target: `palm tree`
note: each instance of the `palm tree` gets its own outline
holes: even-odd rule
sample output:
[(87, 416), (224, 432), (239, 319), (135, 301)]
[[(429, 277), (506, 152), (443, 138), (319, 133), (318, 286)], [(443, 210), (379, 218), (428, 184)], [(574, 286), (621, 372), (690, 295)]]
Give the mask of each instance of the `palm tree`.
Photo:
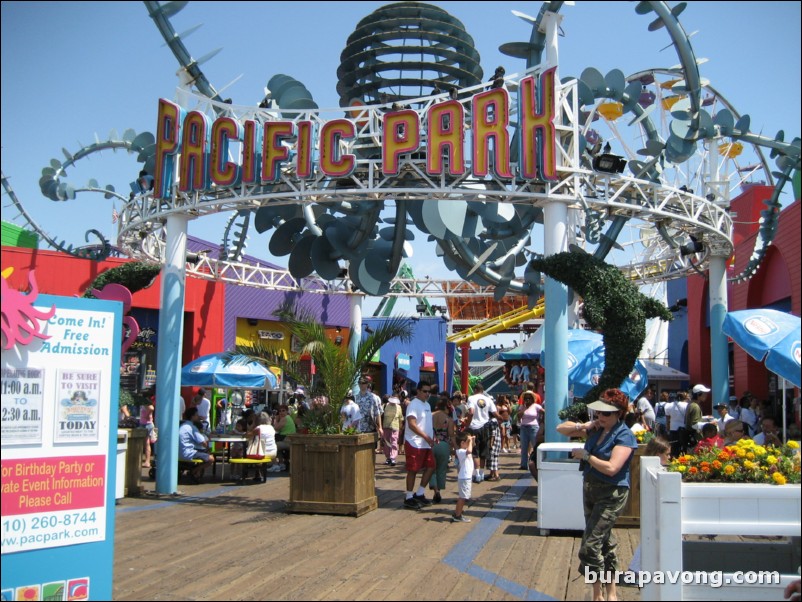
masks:
[[(259, 343), (237, 346), (230, 354), (240, 354), (251, 360), (281, 367), (286, 376), (304, 385), (313, 394), (326, 395), (330, 401), (327, 405), (314, 408), (304, 416), (304, 423), (311, 433), (341, 433), (340, 406), (348, 392), (352, 389), (365, 366), (380, 348), (388, 342), (397, 338), (404, 342), (409, 342), (412, 336), (411, 318), (391, 318), (374, 329), (357, 345), (353, 355), (350, 349), (337, 344), (326, 336), (324, 326), (312, 315), (287, 303), (273, 313), (285, 325), (301, 344), (300, 352), (292, 354), (288, 357), (272, 348)], [(310, 377), (300, 369), (300, 355), (310, 355), (314, 362), (318, 378), (315, 386), (309, 381)]]

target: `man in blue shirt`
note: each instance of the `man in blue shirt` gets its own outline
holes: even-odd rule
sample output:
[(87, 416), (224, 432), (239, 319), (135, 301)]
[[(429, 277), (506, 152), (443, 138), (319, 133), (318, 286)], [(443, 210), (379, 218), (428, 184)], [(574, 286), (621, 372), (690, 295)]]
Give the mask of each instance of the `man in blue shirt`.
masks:
[(179, 428), (179, 460), (189, 462), (198, 459), (202, 460), (204, 464), (198, 464), (192, 471), (191, 475), (194, 483), (198, 484), (207, 466), (212, 466), (215, 458), (209, 452), (209, 439), (200, 431), (201, 419), (197, 407), (190, 407), (184, 413), (184, 419)]

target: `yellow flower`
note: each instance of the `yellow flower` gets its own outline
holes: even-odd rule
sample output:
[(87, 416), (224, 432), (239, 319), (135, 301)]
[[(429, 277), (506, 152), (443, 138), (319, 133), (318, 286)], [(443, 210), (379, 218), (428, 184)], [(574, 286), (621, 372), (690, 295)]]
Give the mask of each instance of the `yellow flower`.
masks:
[(772, 477), (776, 484), (781, 485), (786, 484), (786, 479), (780, 472), (777, 472), (773, 473)]
[(681, 465), (677, 467), (677, 471), (681, 473), (685, 473), (687, 469), (687, 467), (683, 465)]
[(755, 455), (754, 453), (750, 451), (751, 452), (747, 452), (746, 457), (750, 460), (754, 460), (756, 456)]
[(749, 460), (745, 460), (743, 464), (744, 468), (745, 468), (748, 470), (752, 470), (755, 466), (755, 464)]
[(736, 451), (737, 456), (740, 458), (744, 458), (746, 455), (746, 451), (742, 448), (738, 448)]
[(797, 441), (791, 440), (787, 442), (787, 446), (791, 449), (800, 449), (800, 445)]
[(778, 460), (778, 459), (776, 456), (770, 455), (766, 458), (766, 462), (769, 464), (776, 464)]
[(724, 473), (728, 475), (732, 475), (735, 471), (736, 470), (734, 466), (730, 465), (726, 465), (724, 469)]
[(754, 450), (757, 455), (761, 456), (765, 456), (767, 453), (767, 451), (765, 447), (757, 445), (755, 445)]

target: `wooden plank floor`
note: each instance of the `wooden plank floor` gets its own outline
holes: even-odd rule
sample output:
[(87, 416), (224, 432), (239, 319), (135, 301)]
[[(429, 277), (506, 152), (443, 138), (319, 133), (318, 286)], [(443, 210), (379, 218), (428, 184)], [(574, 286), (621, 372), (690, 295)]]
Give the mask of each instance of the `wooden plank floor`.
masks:
[[(519, 466), (519, 456), (512, 454), (501, 456), (502, 481), (473, 484), (473, 500), (465, 511), (471, 524), (451, 524), (450, 519), (456, 498), (456, 471), (451, 469), (443, 503), (416, 512), (402, 508), (404, 484), (403, 455), (397, 467), (384, 466), (384, 456), (377, 456), (376, 481), (379, 508), (359, 518), (285, 513), (288, 484), (286, 473), (271, 473), (266, 484), (248, 483), (243, 486), (213, 480), (200, 485), (180, 484), (181, 496), (124, 498), (116, 508), (114, 599), (119, 600), (533, 600), (543, 599), (572, 600), (589, 599), (589, 592), (577, 570), (577, 554), (581, 533), (552, 531), (549, 537), (540, 537), (537, 527), (537, 485)], [(639, 541), (639, 529), (617, 529), (622, 565), (626, 568)], [(637, 588), (620, 587), (620, 600), (639, 600)], [(146, 490), (153, 492), (153, 481), (144, 480)]]

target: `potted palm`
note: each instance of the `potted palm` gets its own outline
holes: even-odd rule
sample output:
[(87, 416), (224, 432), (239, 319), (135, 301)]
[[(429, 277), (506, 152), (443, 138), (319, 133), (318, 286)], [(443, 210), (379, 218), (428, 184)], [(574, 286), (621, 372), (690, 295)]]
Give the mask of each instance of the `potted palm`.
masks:
[[(289, 435), (291, 464), (289, 511), (352, 515), (359, 516), (376, 508), (378, 503), (375, 493), (374, 472), (376, 438), (374, 433), (360, 433), (343, 429), (340, 414), (341, 404), (371, 358), (386, 343), (397, 338), (407, 343), (412, 335), (411, 319), (394, 317), (379, 325), (352, 349), (338, 345), (326, 335), (325, 329), (314, 316), (288, 303), (274, 313), (288, 328), (299, 344), (299, 351), (286, 357), (261, 343), (237, 346), (233, 352), (252, 359), (281, 367), (289, 378), (305, 386), (312, 396), (325, 396), (327, 403), (317, 403), (303, 415), (301, 425), (307, 433)], [(299, 368), (301, 355), (311, 356), (316, 368), (315, 382)]]

